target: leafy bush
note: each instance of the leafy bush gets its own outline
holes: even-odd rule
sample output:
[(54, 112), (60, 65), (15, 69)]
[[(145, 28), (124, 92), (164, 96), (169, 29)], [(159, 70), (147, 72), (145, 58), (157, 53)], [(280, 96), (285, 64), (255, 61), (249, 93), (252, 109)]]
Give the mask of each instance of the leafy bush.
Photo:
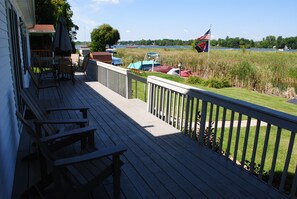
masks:
[(210, 87), (214, 88), (218, 88), (219, 90), (219, 88), (230, 87), (230, 84), (228, 80), (224, 79), (215, 78), (211, 78), (209, 79), (205, 81), (204, 80), (204, 85)]
[(204, 80), (201, 78), (197, 76), (189, 76), (191, 77), (187, 78), (186, 82), (187, 80), (187, 83), (194, 84), (204, 84)]

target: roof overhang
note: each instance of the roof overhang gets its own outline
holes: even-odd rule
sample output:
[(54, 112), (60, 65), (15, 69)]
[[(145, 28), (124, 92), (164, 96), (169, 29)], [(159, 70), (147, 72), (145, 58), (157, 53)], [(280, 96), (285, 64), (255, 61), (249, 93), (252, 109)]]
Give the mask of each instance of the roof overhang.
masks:
[(29, 29), (29, 33), (32, 34), (54, 34), (55, 32), (55, 30), (54, 25), (48, 24), (36, 24), (34, 27)]
[(35, 0), (11, 0), (11, 1), (17, 10), (19, 15), (20, 15), (27, 28), (33, 28), (36, 22), (35, 17)]

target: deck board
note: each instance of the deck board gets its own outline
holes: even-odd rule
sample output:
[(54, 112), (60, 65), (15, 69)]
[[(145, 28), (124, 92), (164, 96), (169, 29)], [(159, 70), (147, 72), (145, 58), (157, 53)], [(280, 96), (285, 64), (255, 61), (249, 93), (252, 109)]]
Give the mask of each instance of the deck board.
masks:
[[(196, 142), (176, 129), (147, 112), (145, 103), (135, 99), (128, 100), (113, 92), (97, 82), (90, 81), (84, 82), (84, 77), (76, 76), (77, 80), (73, 86), (72, 81), (61, 81), (61, 88), (63, 95), (63, 102), (61, 103), (55, 90), (41, 92), (40, 100), (46, 108), (61, 104), (75, 106), (83, 106), (91, 107), (88, 114), (90, 121), (90, 125), (95, 125), (97, 129), (95, 137), (96, 148), (118, 144), (122, 144), (126, 145), (128, 150), (124, 155), (122, 159), (126, 164), (122, 167), (121, 188), (121, 198), (285, 198), (284, 195), (280, 194), (274, 189), (263, 183), (248, 173), (234, 166), (232, 162), (201, 146)], [(112, 198), (112, 182), (110, 178), (106, 183), (99, 187), (90, 194), (90, 198)], [(55, 118), (81, 117), (81, 112), (65, 112), (61, 114), (55, 114)], [(19, 189), (17, 187), (22, 185), (15, 185), (15, 194)], [(20, 177), (20, 172), (16, 172), (16, 178)], [(25, 151), (26, 147), (22, 147), (20, 153)], [(18, 166), (17, 170), (24, 169)], [(31, 174), (26, 174), (30, 177)]]

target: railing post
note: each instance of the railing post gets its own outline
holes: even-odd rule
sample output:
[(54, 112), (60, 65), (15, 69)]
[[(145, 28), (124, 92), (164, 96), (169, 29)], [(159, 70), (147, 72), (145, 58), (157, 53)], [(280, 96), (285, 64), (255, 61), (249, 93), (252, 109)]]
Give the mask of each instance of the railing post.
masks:
[(130, 76), (130, 71), (127, 71), (126, 76), (126, 98), (128, 99), (132, 99), (132, 78)]
[(153, 112), (151, 112), (152, 108), (152, 88), (151, 83), (148, 82), (148, 94), (147, 107), (147, 111), (151, 113)]

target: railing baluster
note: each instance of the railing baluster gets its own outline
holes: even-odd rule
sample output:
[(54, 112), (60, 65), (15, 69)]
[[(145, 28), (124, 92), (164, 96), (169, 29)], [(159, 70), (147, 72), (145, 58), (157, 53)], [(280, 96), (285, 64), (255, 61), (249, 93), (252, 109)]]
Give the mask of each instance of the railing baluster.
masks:
[(207, 139), (207, 147), (210, 147), (210, 138), (212, 135), (211, 136), (212, 126), (212, 121), (213, 107), (213, 103), (210, 104), (209, 119), (208, 124)]
[(227, 145), (226, 154), (226, 158), (229, 158), (230, 152), (231, 142), (233, 129), (234, 117), (234, 111), (231, 111), (231, 116), (230, 123), (229, 132)]
[(194, 137), (197, 141), (198, 137), (197, 139), (197, 124), (198, 126), (197, 122), (198, 124), (197, 119), (198, 119), (197, 116), (198, 118), (199, 104), (199, 100), (200, 99), (196, 98), (196, 106), (195, 111), (194, 115), (195, 113), (194, 118)]
[(287, 176), (288, 170), (289, 165), (292, 153), (295, 137), (295, 134), (296, 133), (292, 132), (291, 133), (288, 149), (285, 163), (281, 179), (280, 188), (278, 189), (282, 192), (284, 191), (285, 181)]
[(194, 106), (194, 98), (191, 98), (190, 101), (190, 105), (189, 112), (190, 110), (190, 114), (189, 118), (190, 116), (189, 123), (189, 132), (191, 132), (191, 136), (194, 137), (195, 137), (195, 132), (192, 131), (193, 127), (192, 129), (193, 122), (193, 118)]
[(251, 121), (251, 117), (249, 116), (248, 115), (246, 130), (245, 134), (245, 138), (243, 148), (242, 158), (241, 163), (241, 167), (244, 167), (246, 154), (247, 147), (249, 135)]
[(144, 83), (144, 102), (147, 102), (147, 84)]
[(169, 125), (170, 124), (171, 112), (172, 97), (172, 91), (170, 90), (169, 89), (167, 95), (167, 99), (166, 114), (166, 121)]
[(259, 120), (257, 120), (257, 122), (254, 141), (253, 148), (253, 150), (251, 159), (250, 172), (253, 173), (254, 171), (255, 161), (257, 149), (258, 143), (259, 134), (261, 121)]
[(217, 136), (218, 121), (219, 115), (219, 109), (220, 109), (219, 105), (216, 105), (216, 113), (215, 120), (214, 135), (214, 139), (212, 149), (214, 152), (216, 148), (216, 146), (217, 140), (216, 142)]
[(265, 166), (265, 162), (267, 151), (268, 145), (270, 134), (271, 128), (271, 124), (267, 124), (265, 137), (263, 149), (261, 162), (260, 167), (258, 178), (261, 179), (262, 179), (264, 167)]
[(295, 173), (291, 188), (290, 197), (289, 195), (290, 199), (296, 198), (295, 195), (296, 197), (297, 189), (297, 164), (295, 168)]
[(152, 96), (153, 90), (153, 85), (150, 83), (148, 83), (148, 96), (147, 109), (149, 113), (152, 113), (151, 109), (152, 111), (152, 106), (153, 102), (152, 104), (153, 94)]
[(281, 129), (279, 126), (277, 130), (277, 135), (275, 143), (275, 147), (273, 157), (272, 163), (270, 171), (269, 179), (268, 184), (271, 185), (272, 185), (273, 180), (274, 176), (274, 172), (276, 164), (276, 163), (278, 152), (279, 145), (280, 141), (281, 133)]
[(184, 103), (185, 99), (184, 101), (185, 95), (182, 95), (181, 101), (182, 99), (181, 106), (181, 115), (180, 126), (180, 130), (181, 130), (185, 131), (183, 130), (184, 124), (184, 112), (185, 112), (184, 108), (185, 102)]
[(200, 123), (199, 138), (199, 143), (203, 145), (204, 143), (203, 144), (205, 129), (206, 118), (207, 112), (207, 103), (206, 101), (202, 101), (202, 106), (201, 119)]
[(185, 96), (186, 100), (185, 99), (186, 103), (185, 101), (186, 105), (185, 114), (184, 131), (185, 133), (190, 135), (191, 137), (191, 134), (189, 130), (188, 129), (189, 112), (190, 110), (189, 111), (190, 107), (190, 96), (188, 95)]
[(156, 110), (155, 116), (159, 117), (159, 113), (160, 107), (159, 109), (160, 99), (159, 101), (160, 97), (160, 86), (157, 86), (156, 93), (156, 108), (155, 112)]
[(181, 106), (180, 108), (181, 95), (182, 94), (178, 93), (177, 104), (177, 116), (176, 117), (177, 129), (181, 130), (181, 127), (180, 122), (181, 124), (180, 117), (180, 112)]
[(223, 108), (223, 115), (222, 122), (221, 133), (220, 142), (219, 149), (219, 153), (222, 153), (223, 142), (224, 138), (225, 122), (226, 118), (226, 110), (227, 112), (226, 108)]
[(175, 114), (176, 114), (176, 110), (177, 102), (176, 104), (177, 93), (175, 92), (172, 94), (174, 95), (173, 104), (173, 109), (172, 118), (172, 122), (174, 127), (177, 128), (177, 123), (178, 119)]
[(237, 124), (237, 130), (235, 143), (234, 150), (234, 154), (233, 161), (236, 165), (237, 158), (238, 148), (240, 135), (241, 127), (242, 114), (240, 112), (239, 114)]
[(161, 87), (160, 103), (160, 111), (159, 118), (164, 121), (164, 111), (165, 97), (165, 92), (166, 92), (164, 87)]
[(136, 100), (138, 96), (137, 94), (138, 92), (137, 85), (137, 80), (135, 80), (135, 96)]

